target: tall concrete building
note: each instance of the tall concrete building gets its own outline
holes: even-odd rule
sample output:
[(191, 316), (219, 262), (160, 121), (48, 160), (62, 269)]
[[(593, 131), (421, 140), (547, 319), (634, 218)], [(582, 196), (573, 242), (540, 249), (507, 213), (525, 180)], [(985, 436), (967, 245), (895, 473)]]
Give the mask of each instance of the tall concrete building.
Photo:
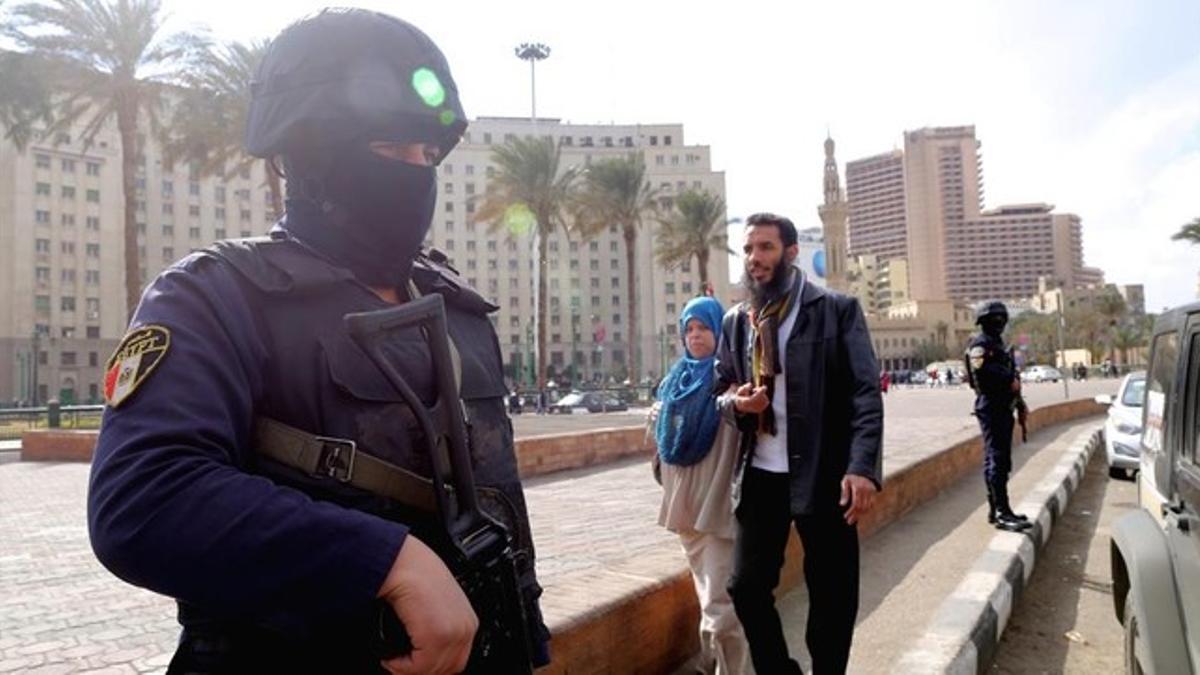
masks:
[(901, 150), (891, 152), (848, 162), (846, 166), (846, 188), (848, 208), (848, 252), (849, 256), (874, 255), (882, 259), (907, 258), (907, 226), (905, 204), (904, 155)]
[(970, 302), (996, 297), (1004, 299), (1027, 298), (1037, 292), (1039, 277), (1053, 278), (1067, 288), (1082, 288), (1092, 284), (1092, 277), (1086, 273), (1083, 263), (1081, 221), (1075, 214), (1054, 213), (1054, 205), (1035, 203), (1002, 206), (969, 219), (948, 234), (946, 245), (946, 279), (951, 297)]
[[(511, 138), (535, 134), (552, 137), (562, 150), (561, 165), (584, 167), (601, 160), (639, 152), (644, 157), (648, 179), (665, 205), (684, 190), (701, 189), (725, 197), (724, 172), (712, 171), (710, 147), (686, 144), (682, 125), (586, 125), (541, 118), (534, 123), (527, 118), (482, 117), (472, 122), (465, 137), (439, 168), (439, 200), (429, 242), (450, 257), (465, 279), (501, 308), (495, 318), (507, 371), (514, 384), (527, 382), (534, 348), (535, 287), (531, 235), (491, 230), (488, 224), (474, 222), (473, 214), (494, 170), (490, 161), (493, 148)], [(622, 236), (615, 226), (586, 242), (561, 230), (548, 239), (548, 374), (557, 382), (630, 377), (631, 343), (636, 341), (641, 350), (642, 376), (659, 377), (682, 351), (677, 325), (679, 313), (688, 300), (703, 292), (694, 261), (666, 270), (653, 260), (657, 223), (648, 218), (638, 237), (636, 253), (640, 336), (629, 335), (626, 260)], [(717, 298), (728, 299), (728, 257), (717, 252), (709, 258), (708, 279)]]
[[(126, 324), (123, 263), (123, 205), (120, 140), (114, 125), (102, 129), (90, 145), (83, 144), (76, 129), (51, 139), (35, 141), (22, 153), (9, 142), (0, 142), (0, 403), (45, 401), (55, 397), (66, 403), (100, 402), (104, 363), (124, 333)], [(274, 219), (260, 162), (252, 170), (225, 180), (197, 175), (185, 165), (166, 166), (152, 134), (142, 130), (143, 153), (136, 162), (137, 222), (142, 281), (153, 277), (167, 264), (218, 239), (266, 233)]]
[[(1053, 213), (1053, 207), (1042, 204), (1018, 204), (985, 211), (981, 149), (973, 126), (924, 128), (904, 133), (904, 148), (847, 163), (849, 252), (853, 256), (874, 255), (880, 262), (903, 259), (907, 276), (907, 299), (925, 302), (947, 300), (970, 302), (989, 298), (1014, 299), (1030, 297), (1036, 290), (1038, 276), (1052, 276), (1072, 288), (1103, 284), (1103, 272), (1084, 266), (1080, 217), (1067, 213)], [(891, 288), (900, 290), (893, 279)]]
[(846, 273), (847, 251), (847, 218), (848, 212), (846, 200), (840, 184), (839, 170), (835, 159), (835, 142), (828, 135), (824, 143), (825, 159), (823, 185), (824, 203), (818, 207), (818, 212), (823, 224), (823, 235), (825, 246), (825, 274), (828, 287), (835, 291), (845, 293), (848, 289), (848, 281)]
[(906, 196), (906, 218), (908, 229), (907, 257), (909, 265), (911, 298), (918, 300), (938, 300), (955, 297), (950, 291), (950, 279), (946, 269), (948, 243), (951, 235), (962, 232), (968, 219), (978, 217), (983, 203), (982, 170), (979, 149), (973, 126), (929, 128), (906, 132), (904, 157)]
[[(0, 143), (0, 404), (58, 398), (66, 402), (100, 402), (104, 363), (125, 331), (127, 312), (124, 300), (120, 142), (115, 128), (105, 128), (87, 148), (72, 135), (36, 142), (21, 153), (10, 143)], [(468, 281), (502, 308), (494, 316), (507, 366), (515, 376), (528, 361), (534, 307), (529, 236), (510, 236), (473, 222), (472, 214), (492, 175), (491, 148), (510, 137), (534, 132), (528, 119), (483, 118), (473, 122), (465, 139), (439, 168), (439, 196), (429, 242), (447, 252)], [(152, 135), (144, 131), (144, 154), (139, 157), (136, 176), (140, 258), (144, 283), (174, 261), (219, 239), (265, 234), (274, 222), (262, 164), (227, 179), (198, 176), (185, 165), (167, 166)], [(629, 347), (625, 258), (620, 233), (611, 229), (588, 242), (558, 232), (549, 242), (549, 359), (556, 376), (603, 377), (619, 374), (628, 361)], [(645, 155), (648, 175), (667, 203), (682, 190), (702, 188), (724, 196), (724, 174), (712, 171), (709, 147), (684, 144), (682, 125), (572, 125), (538, 119), (537, 133), (553, 136), (563, 147), (563, 165), (585, 166), (593, 161), (635, 151)], [(701, 290), (694, 262), (667, 271), (652, 262), (655, 226), (649, 222), (637, 240), (642, 360), (645, 374), (656, 375), (679, 354), (678, 311)], [(725, 255), (711, 256), (708, 273), (718, 298), (728, 298), (728, 263)]]

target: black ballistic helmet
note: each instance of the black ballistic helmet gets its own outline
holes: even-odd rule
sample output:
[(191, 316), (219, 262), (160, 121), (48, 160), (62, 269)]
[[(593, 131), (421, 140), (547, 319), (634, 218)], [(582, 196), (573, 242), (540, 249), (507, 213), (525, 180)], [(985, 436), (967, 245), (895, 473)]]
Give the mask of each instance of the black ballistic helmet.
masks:
[(977, 310), (975, 323), (980, 324), (986, 317), (995, 315), (1002, 317), (1006, 323), (1008, 319), (1008, 311), (1006, 306), (1003, 302), (996, 300), (984, 302)]
[(245, 143), (250, 154), (261, 157), (316, 150), (359, 138), (434, 143), (440, 147), (444, 158), (459, 141), (467, 125), (456, 86), (444, 56), (429, 37), (409, 23), (381, 13), (359, 9), (327, 9), (287, 27), (272, 42), (257, 70), (251, 88)]

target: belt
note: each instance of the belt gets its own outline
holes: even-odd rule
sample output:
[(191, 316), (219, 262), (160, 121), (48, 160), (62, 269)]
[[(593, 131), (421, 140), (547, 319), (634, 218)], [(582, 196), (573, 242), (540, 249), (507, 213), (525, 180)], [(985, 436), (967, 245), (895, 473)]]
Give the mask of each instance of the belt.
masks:
[(312, 476), (328, 478), (380, 496), (389, 498), (409, 506), (432, 512), (437, 511), (432, 481), (418, 474), (364, 452), (353, 440), (316, 435), (269, 418), (259, 417), (255, 421), (254, 436), (255, 450), (260, 454)]

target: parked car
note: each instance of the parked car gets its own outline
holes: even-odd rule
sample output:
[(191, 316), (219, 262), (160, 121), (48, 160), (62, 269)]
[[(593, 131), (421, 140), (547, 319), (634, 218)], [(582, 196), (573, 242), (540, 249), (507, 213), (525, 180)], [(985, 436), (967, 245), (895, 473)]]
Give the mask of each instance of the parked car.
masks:
[(1052, 382), (1056, 383), (1062, 380), (1062, 374), (1058, 369), (1050, 366), (1036, 365), (1028, 368), (1023, 371), (1020, 376), (1022, 382), (1031, 382), (1036, 383), (1047, 382)]
[(1138, 478), (1138, 508), (1115, 522), (1112, 527), (1111, 550), (1112, 585), (1115, 614), (1124, 626), (1125, 671), (1132, 673), (1195, 673), (1200, 666), (1200, 547), (1200, 302), (1165, 312), (1155, 321), (1149, 366), (1146, 374)]
[(1110, 406), (1104, 432), (1107, 462), (1110, 476), (1115, 478), (1135, 474), (1139, 466), (1139, 452), (1143, 406), (1145, 391), (1146, 373), (1142, 370), (1125, 376), (1121, 383), (1115, 398), (1109, 395), (1099, 395), (1094, 398), (1098, 403)]
[(571, 392), (561, 398), (550, 407), (550, 413), (568, 414), (588, 412), (593, 413), (619, 411), (624, 411), (628, 409), (627, 404), (615, 397), (603, 392)]

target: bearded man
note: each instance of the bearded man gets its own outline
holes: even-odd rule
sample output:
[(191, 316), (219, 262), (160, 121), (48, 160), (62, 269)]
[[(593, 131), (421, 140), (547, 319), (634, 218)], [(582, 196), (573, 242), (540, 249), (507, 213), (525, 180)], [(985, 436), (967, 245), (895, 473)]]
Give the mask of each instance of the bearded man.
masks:
[(790, 527), (795, 526), (805, 550), (804, 570), (810, 598), (806, 638), (814, 673), (843, 673), (846, 669), (858, 607), (859, 579), (858, 521), (870, 511), (875, 494), (882, 488), (881, 448), (883, 417), (877, 362), (858, 300), (817, 287), (794, 264), (798, 251), (796, 227), (787, 217), (761, 212), (747, 219), (744, 249), (745, 283), (751, 299), (732, 308), (724, 316), (717, 366), (717, 389), (735, 394), (735, 408), (742, 435), (740, 458), (734, 473), (733, 497), (738, 528), (729, 590), (748, 641), (756, 673), (800, 673), (800, 666), (789, 656), (774, 598)]

